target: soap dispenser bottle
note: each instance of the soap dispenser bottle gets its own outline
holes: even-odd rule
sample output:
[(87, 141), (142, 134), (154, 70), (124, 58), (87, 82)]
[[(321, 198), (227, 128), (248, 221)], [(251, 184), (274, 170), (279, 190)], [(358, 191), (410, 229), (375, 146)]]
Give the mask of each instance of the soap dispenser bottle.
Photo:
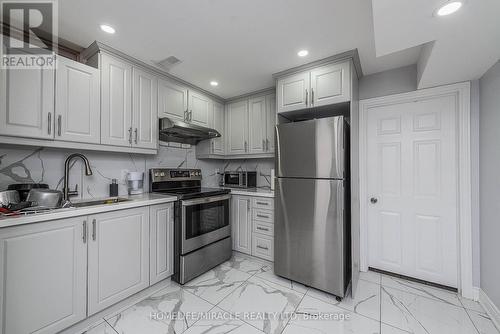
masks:
[(117, 197), (118, 195), (118, 188), (117, 179), (112, 179), (112, 183), (109, 186), (109, 193), (110, 197)]

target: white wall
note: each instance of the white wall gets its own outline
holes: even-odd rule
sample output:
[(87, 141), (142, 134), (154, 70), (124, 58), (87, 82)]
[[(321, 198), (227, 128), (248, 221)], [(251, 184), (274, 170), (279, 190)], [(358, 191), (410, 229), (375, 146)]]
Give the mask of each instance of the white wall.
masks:
[(413, 65), (373, 74), (362, 77), (359, 81), (359, 99), (365, 99), (413, 91), (417, 89), (417, 70), (416, 65)]
[(479, 157), (480, 163), (480, 238), (481, 248), (480, 252), (481, 264), (481, 287), (495, 304), (500, 308), (500, 263), (499, 259), (500, 249), (500, 221), (499, 217), (500, 197), (500, 61), (489, 70), (485, 74), (480, 80), (480, 151)]

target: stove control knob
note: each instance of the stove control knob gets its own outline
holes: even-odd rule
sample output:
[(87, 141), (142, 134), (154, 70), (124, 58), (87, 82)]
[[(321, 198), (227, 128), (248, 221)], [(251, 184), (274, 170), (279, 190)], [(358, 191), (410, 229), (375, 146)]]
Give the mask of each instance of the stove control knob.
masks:
[(155, 177), (158, 177), (159, 175), (158, 171), (157, 173), (156, 171), (154, 174)]
[(164, 171), (163, 173), (162, 171), (160, 174), (161, 177), (164, 177), (165, 175)]

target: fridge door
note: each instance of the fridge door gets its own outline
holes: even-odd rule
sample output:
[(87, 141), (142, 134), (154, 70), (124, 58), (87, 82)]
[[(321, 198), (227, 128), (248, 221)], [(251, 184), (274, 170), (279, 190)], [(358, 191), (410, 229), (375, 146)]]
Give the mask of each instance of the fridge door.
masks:
[(276, 137), (277, 145), (276, 149), (277, 161), (277, 177), (331, 178), (338, 179), (344, 178), (344, 117), (332, 117), (327, 118), (282, 124), (276, 127)]
[(280, 178), (276, 180), (275, 229), (274, 258), (275, 274), (333, 294), (344, 298), (346, 266), (345, 260), (346, 246), (350, 247), (346, 232), (344, 212), (344, 189), (343, 180), (337, 180)]

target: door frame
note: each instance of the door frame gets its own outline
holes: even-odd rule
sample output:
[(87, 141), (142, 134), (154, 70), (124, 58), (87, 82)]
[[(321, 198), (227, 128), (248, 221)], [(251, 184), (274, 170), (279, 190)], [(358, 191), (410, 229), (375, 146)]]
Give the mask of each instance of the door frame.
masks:
[(463, 297), (474, 299), (472, 264), (472, 246), (471, 183), (470, 124), (470, 81), (460, 83), (418, 90), (411, 92), (361, 100), (359, 107), (359, 154), (360, 210), (360, 271), (368, 271), (368, 240), (367, 213), (368, 209), (367, 174), (368, 165), (367, 160), (367, 123), (369, 110), (373, 108), (441, 96), (455, 96), (457, 103), (457, 107), (455, 111), (457, 123), (456, 128), (458, 191), (457, 204), (458, 230), (458, 271), (457, 275), (458, 281), (458, 289)]

